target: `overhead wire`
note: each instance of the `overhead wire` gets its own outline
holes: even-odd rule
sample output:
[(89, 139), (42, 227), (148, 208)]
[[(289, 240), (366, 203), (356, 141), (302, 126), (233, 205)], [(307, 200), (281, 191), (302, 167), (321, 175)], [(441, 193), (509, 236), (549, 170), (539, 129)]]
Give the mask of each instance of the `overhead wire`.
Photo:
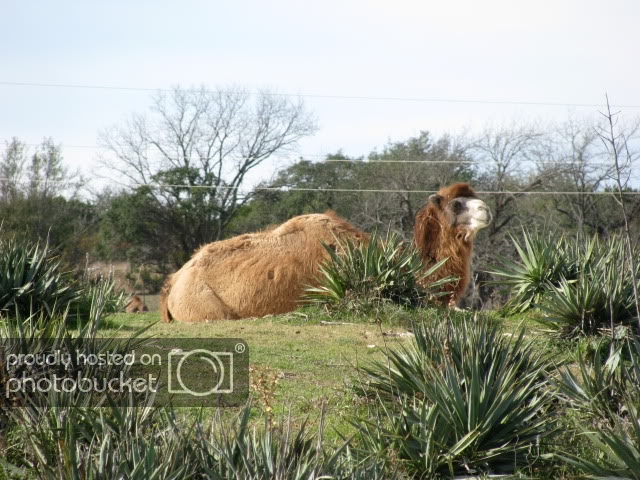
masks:
[[(577, 107), (605, 107), (607, 104), (586, 103), (489, 100), (410, 97), (358, 96), (342, 95), (307, 94), (307, 93), (292, 94), (264, 91), (241, 91), (250, 94), (262, 94), (274, 96), (291, 96), (336, 99), (427, 102), (492, 104)], [(0, 86), (10, 86), (77, 89), (92, 89), (126, 91), (149, 91), (169, 92), (175, 89), (160, 88), (80, 84), (22, 82), (0, 81)], [(459, 161), (455, 160), (420, 160), (410, 159), (376, 160), (325, 159), (317, 163), (400, 163), (423, 164), (460, 164), (467, 165), (496, 163), (490, 160)], [(291, 187), (256, 187), (251, 190), (280, 191), (293, 191), (387, 193), (435, 193), (435, 191), (425, 190), (364, 189), (314, 188)], [(478, 191), (477, 194), (540, 195), (611, 195), (613, 192), (541, 191)], [(155, 188), (191, 188), (237, 189), (241, 187), (226, 186), (165, 184), (132, 184), (133, 187), (145, 185)], [(572, 165), (577, 162), (548, 160), (536, 161), (527, 159), (526, 162), (545, 164)], [(63, 145), (62, 148), (97, 149), (105, 149), (105, 147), (94, 145)], [(284, 159), (313, 162), (303, 157), (324, 156), (320, 154), (306, 154), (300, 157), (280, 157)], [(619, 104), (610, 106), (616, 108), (640, 108), (640, 105)], [(640, 192), (622, 192), (623, 195), (640, 195)], [(181, 91), (197, 92), (201, 89), (185, 88)], [(602, 162), (589, 164), (595, 166), (609, 164)], [(242, 93), (239, 91), (222, 91), (222, 93)], [(30, 146), (39, 146), (39, 144), (26, 144)], [(49, 183), (66, 183), (49, 181)], [(9, 180), (6, 178), (0, 178), (0, 180)]]
[[(408, 159), (411, 157), (401, 157), (387, 160), (385, 159), (368, 159), (348, 158), (342, 159), (324, 158), (321, 160), (315, 160), (307, 157), (325, 157), (328, 155), (320, 154), (299, 154), (301, 155), (280, 156), (275, 159), (280, 160), (288, 160), (303, 161), (315, 163), (343, 163), (366, 164), (400, 164), (404, 163), (411, 164), (458, 164), (465, 165), (488, 164), (495, 164), (496, 162), (492, 160), (442, 160), (420, 159)], [(574, 165), (578, 162), (563, 160), (544, 160), (520, 159), (519, 164), (524, 162), (553, 165)], [(94, 150), (108, 150), (108, 147), (96, 145), (72, 145), (60, 144), (60, 148), (96, 149)], [(606, 166), (611, 164), (608, 162), (591, 162), (588, 166)], [(205, 157), (196, 156), (196, 160), (207, 160), (219, 158), (217, 156), (209, 157)], [(42, 144), (32, 143), (25, 143), (24, 145), (32, 147), (38, 147)]]
[[(416, 102), (441, 103), (485, 104), (508, 105), (547, 106), (554, 107), (591, 108), (605, 107), (608, 105), (601, 103), (548, 102), (537, 101), (496, 100), (414, 97), (341, 95), (302, 93), (295, 94), (274, 92), (261, 90), (257, 91), (246, 91), (220, 90), (221, 93), (246, 93), (252, 95), (260, 94), (272, 96), (279, 96), (326, 99), (353, 100), (379, 101)], [(11, 86), (70, 89), (87, 89), (144, 92), (170, 92), (175, 90), (171, 88), (161, 88), (86, 84), (52, 83), (5, 81), (0, 80), (0, 86)], [(609, 105), (614, 108), (640, 108), (640, 105), (626, 104)], [(181, 91), (190, 92), (200, 92), (200, 88), (180, 88)]]
[[(249, 190), (252, 191), (277, 191), (281, 192), (296, 191), (323, 192), (370, 193), (419, 193), (423, 194), (432, 193), (437, 193), (437, 190), (419, 190), (397, 189), (359, 189), (337, 188), (309, 187), (299, 187), (277, 186), (266, 187), (262, 186), (257, 186)], [(618, 192), (606, 191), (593, 191), (589, 192), (573, 191), (494, 191), (475, 191), (480, 195), (564, 195), (618, 195)], [(144, 186), (154, 188), (179, 188), (188, 189), (237, 190), (243, 188), (239, 186), (215, 185), (164, 184), (160, 183), (133, 183), (128, 187), (140, 187)], [(61, 184), (68, 184), (68, 181), (55, 181), (44, 179), (34, 181), (36, 183)], [(640, 191), (623, 191), (622, 195), (640, 195)], [(0, 181), (14, 180), (7, 177), (0, 177)]]

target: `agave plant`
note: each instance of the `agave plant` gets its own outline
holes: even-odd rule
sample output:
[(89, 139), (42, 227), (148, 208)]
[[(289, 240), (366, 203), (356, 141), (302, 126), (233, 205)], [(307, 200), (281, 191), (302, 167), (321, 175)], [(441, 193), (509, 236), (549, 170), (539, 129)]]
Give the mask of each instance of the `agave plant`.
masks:
[(613, 347), (607, 360), (603, 365), (597, 355), (591, 364), (583, 356), (578, 357), (579, 377), (566, 368), (562, 373), (560, 387), (567, 400), (582, 416), (578, 427), (600, 455), (594, 460), (590, 460), (566, 453), (557, 456), (579, 468), (593, 478), (611, 478), (640, 479), (640, 342), (636, 337)]
[(177, 479), (194, 477), (197, 464), (189, 449), (190, 440), (178, 432), (174, 423), (174, 412), (170, 409), (154, 408), (153, 398), (149, 397), (138, 404), (126, 407), (119, 406), (107, 399), (103, 407), (63, 405), (63, 399), (57, 399), (58, 408), (20, 409), (15, 415), (15, 420), (25, 440), (25, 470), (34, 473), (40, 478), (60, 479), (113, 478), (144, 479)]
[(30, 244), (24, 244), (13, 238), (8, 239), (0, 239), (0, 312), (4, 311), (5, 315), (18, 313), (24, 316), (34, 311), (43, 310), (50, 314), (57, 310), (64, 310), (69, 303), (76, 300), (79, 295), (70, 272), (62, 271), (60, 261), (51, 255), (48, 245)]
[(397, 234), (391, 233), (384, 239), (373, 233), (368, 243), (358, 244), (348, 241), (334, 249), (324, 245), (330, 257), (320, 268), (318, 280), (319, 286), (306, 288), (306, 299), (314, 303), (327, 304), (342, 308), (362, 310), (377, 306), (384, 302), (391, 302), (404, 306), (417, 306), (427, 299), (443, 295), (442, 287), (456, 280), (452, 276), (432, 282), (426, 289), (422, 280), (432, 275), (440, 269), (446, 260), (441, 261), (425, 271), (419, 256), (414, 247), (403, 243)]
[(252, 402), (248, 402), (233, 421), (224, 421), (219, 411), (214, 417), (207, 434), (199, 423), (195, 437), (201, 439), (195, 451), (200, 463), (200, 471), (208, 478), (219, 480), (233, 478), (259, 480), (305, 480), (309, 479), (389, 480), (400, 478), (397, 472), (389, 468), (389, 462), (368, 452), (363, 456), (360, 450), (353, 450), (348, 440), (338, 446), (327, 444), (323, 434), (324, 428), (324, 410), (321, 415), (317, 431), (312, 432), (306, 421), (296, 424), (290, 412), (281, 416), (279, 421), (273, 422), (266, 418), (262, 427), (250, 424)]
[(553, 367), (550, 361), (536, 353), (521, 331), (512, 343), (499, 327), (480, 322), (458, 324), (443, 322), (436, 326), (416, 325), (414, 344), (387, 352), (385, 358), (360, 369), (367, 380), (355, 390), (374, 399), (377, 413), (383, 420), (362, 419), (357, 422), (363, 441), (373, 449), (393, 452), (402, 459), (413, 475), (431, 478), (457, 473), (508, 472), (529, 461), (529, 456), (545, 438), (554, 432), (554, 422), (551, 413), (551, 394), (547, 373)]
[(523, 312), (540, 303), (550, 285), (556, 285), (564, 278), (572, 278), (575, 272), (575, 264), (563, 248), (567, 240), (563, 235), (558, 238), (549, 233), (529, 232), (523, 230), (522, 239), (522, 244), (513, 237), (511, 238), (520, 260), (516, 262), (503, 257), (501, 261), (502, 265), (487, 272), (499, 279), (491, 283), (509, 287), (513, 295), (504, 307), (509, 313)]
[(77, 281), (71, 271), (64, 271), (60, 260), (56, 258), (46, 243), (44, 245), (19, 242), (16, 238), (0, 239), (0, 315), (25, 317), (42, 311), (51, 319), (58, 313), (65, 314), (67, 318), (78, 318), (86, 320), (91, 314), (94, 296), (102, 296), (105, 301), (101, 303), (102, 313), (113, 313), (123, 306), (125, 294), (116, 288), (113, 276), (108, 276), (95, 283)]
[(546, 323), (561, 334), (572, 336), (583, 333), (594, 334), (605, 328), (612, 331), (618, 325), (630, 322), (634, 316), (635, 308), (633, 293), (633, 282), (640, 278), (640, 271), (631, 276), (626, 260), (627, 254), (624, 244), (615, 236), (603, 241), (595, 237), (584, 241), (575, 251), (577, 257), (574, 262), (578, 265), (578, 272), (575, 278), (571, 279), (562, 278), (558, 284), (548, 283), (545, 299), (541, 306), (545, 314)]

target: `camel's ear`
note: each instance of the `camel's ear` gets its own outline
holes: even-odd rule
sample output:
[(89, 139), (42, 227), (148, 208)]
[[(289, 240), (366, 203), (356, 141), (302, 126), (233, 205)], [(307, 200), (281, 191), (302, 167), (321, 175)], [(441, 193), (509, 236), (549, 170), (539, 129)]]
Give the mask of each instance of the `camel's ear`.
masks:
[(434, 194), (429, 197), (428, 201), (438, 207), (440, 207), (443, 199), (442, 195)]

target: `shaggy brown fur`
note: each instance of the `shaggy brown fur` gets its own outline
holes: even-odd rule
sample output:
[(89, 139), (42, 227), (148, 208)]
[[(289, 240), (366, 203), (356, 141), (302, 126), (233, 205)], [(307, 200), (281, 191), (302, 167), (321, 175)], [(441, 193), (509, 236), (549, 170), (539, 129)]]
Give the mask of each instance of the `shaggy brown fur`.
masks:
[(138, 295), (134, 295), (130, 302), (129, 302), (125, 308), (126, 313), (137, 313), (148, 312), (148, 308), (146, 305)]
[[(160, 307), (163, 321), (177, 320), (191, 322), (252, 317), (288, 312), (296, 308), (305, 285), (316, 284), (315, 278), (319, 264), (329, 256), (320, 242), (334, 246), (345, 238), (358, 242), (368, 239), (367, 235), (333, 213), (298, 216), (271, 230), (243, 235), (203, 246), (181, 269), (167, 279), (162, 291)], [(416, 216), (415, 241), (426, 268), (443, 259), (449, 258), (444, 267), (436, 274), (437, 278), (453, 275), (461, 279), (451, 287), (445, 301), (454, 305), (463, 294), (469, 281), (473, 238), (477, 230), (469, 229), (469, 213), (464, 211), (461, 201), (452, 201), (457, 198), (476, 199), (475, 193), (468, 184), (456, 184), (440, 190)], [(475, 200), (486, 215), (490, 220), (490, 213), (482, 202)]]
[(161, 312), (163, 321), (174, 319), (187, 322), (254, 317), (287, 312), (296, 308), (305, 285), (315, 284), (314, 279), (318, 266), (328, 255), (321, 242), (330, 246), (348, 238), (359, 242), (368, 236), (331, 212), (326, 213), (298, 216), (271, 230), (242, 235), (226, 240), (211, 243), (202, 247), (184, 266), (167, 280), (161, 295)]
[(464, 294), (469, 283), (471, 262), (473, 247), (473, 235), (468, 235), (467, 229), (462, 226), (456, 225), (455, 213), (451, 207), (451, 201), (459, 197), (472, 198), (478, 198), (473, 190), (467, 183), (459, 183), (440, 189), (437, 194), (432, 196), (422, 209), (417, 213), (414, 229), (414, 241), (420, 253), (425, 269), (442, 260), (448, 258), (445, 264), (432, 276), (423, 281), (427, 283), (449, 276), (454, 276), (460, 278), (457, 282), (445, 288), (451, 294), (441, 297), (442, 301), (454, 306)]

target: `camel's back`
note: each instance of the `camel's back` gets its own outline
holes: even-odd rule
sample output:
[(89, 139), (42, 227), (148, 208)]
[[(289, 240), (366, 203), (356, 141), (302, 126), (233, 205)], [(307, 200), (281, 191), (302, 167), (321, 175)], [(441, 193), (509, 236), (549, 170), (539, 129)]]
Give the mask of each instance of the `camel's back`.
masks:
[(232, 238), (207, 244), (195, 253), (192, 259), (201, 262), (219, 262), (231, 257), (244, 256), (252, 256), (253, 252), (260, 253), (274, 253), (285, 250), (290, 254), (298, 252), (303, 254), (305, 249), (309, 249), (323, 251), (320, 242), (332, 244), (347, 238), (358, 240), (365, 238), (365, 234), (357, 229), (347, 221), (330, 212), (322, 214), (309, 214), (294, 217), (277, 227), (269, 230), (240, 235)]

